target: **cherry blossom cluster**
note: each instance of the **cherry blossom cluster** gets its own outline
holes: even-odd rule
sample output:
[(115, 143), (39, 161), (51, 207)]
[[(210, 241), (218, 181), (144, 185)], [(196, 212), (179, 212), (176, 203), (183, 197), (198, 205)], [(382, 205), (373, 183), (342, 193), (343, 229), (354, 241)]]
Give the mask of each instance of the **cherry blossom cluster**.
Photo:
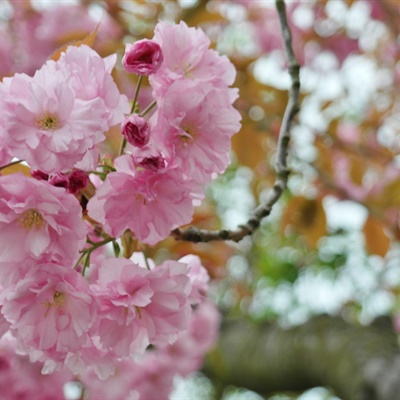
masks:
[[(199, 258), (189, 255), (177, 261), (165, 260), (157, 265), (141, 253), (134, 253), (131, 258), (120, 257), (121, 236), (128, 234), (139, 242), (152, 245), (166, 238), (172, 229), (191, 222), (195, 202), (204, 197), (204, 186), (228, 166), (231, 137), (240, 129), (240, 115), (232, 106), (238, 91), (230, 87), (235, 78), (235, 69), (227, 58), (210, 49), (209, 39), (200, 29), (190, 28), (182, 22), (172, 26), (161, 21), (156, 28), (153, 40), (143, 40), (127, 45), (122, 62), (126, 72), (139, 75), (133, 104), (120, 93), (111, 73), (116, 61), (116, 55), (103, 58), (86, 45), (68, 47), (57, 60), (48, 60), (32, 77), (20, 72), (0, 82), (0, 173), (22, 160), (30, 167), (30, 174), (7, 173), (0, 176), (0, 334), (32, 362), (42, 363), (42, 373), (67, 370), (66, 376), (75, 376), (94, 392), (105, 389), (93, 376), (113, 380), (115, 371), (135, 371), (135, 377), (127, 380), (122, 398), (133, 391), (137, 398), (149, 398), (151, 377), (163, 373), (160, 393), (167, 393), (171, 388), (173, 376), (177, 373), (184, 375), (199, 367), (204, 354), (213, 344), (219, 321), (215, 310), (205, 299), (209, 277)], [(106, 132), (115, 125), (121, 125), (121, 152), (115, 159), (105, 157), (102, 148)], [(155, 100), (146, 110), (140, 110), (137, 99), (142, 80), (148, 76)], [(113, 257), (106, 245), (113, 243)]]
[[(148, 75), (158, 109), (147, 122), (142, 115), (127, 116), (122, 124), (124, 136), (130, 145), (131, 154), (118, 157), (114, 163), (116, 171), (109, 174), (88, 204), (89, 216), (102, 224), (106, 232), (113, 236), (119, 236), (127, 229), (131, 230), (141, 242), (154, 244), (167, 237), (172, 229), (190, 222), (193, 214), (193, 200), (202, 198), (205, 185), (210, 182), (215, 174), (223, 172), (229, 163), (229, 153), (231, 145), (231, 137), (240, 129), (240, 113), (231, 105), (237, 97), (237, 90), (229, 87), (235, 79), (235, 69), (228, 59), (209, 48), (211, 42), (201, 29), (189, 28), (184, 22), (173, 26), (161, 21), (156, 27), (153, 42), (141, 41), (133, 46), (128, 45), (123, 62), (127, 70), (144, 75)], [(161, 47), (163, 56), (159, 55)]]

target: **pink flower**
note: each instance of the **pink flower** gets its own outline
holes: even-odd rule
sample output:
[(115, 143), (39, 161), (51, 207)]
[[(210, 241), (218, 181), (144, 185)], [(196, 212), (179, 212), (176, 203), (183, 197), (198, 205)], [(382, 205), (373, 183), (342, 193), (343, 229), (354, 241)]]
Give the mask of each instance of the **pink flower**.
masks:
[(127, 142), (132, 145), (140, 148), (144, 146), (149, 142), (150, 136), (150, 128), (148, 123), (146, 119), (136, 114), (134, 114), (126, 117), (122, 124), (122, 135), (126, 138)]
[(11, 325), (11, 330), (23, 347), (30, 352), (31, 360), (51, 361), (62, 366), (68, 353), (77, 350), (89, 340), (88, 332), (96, 319), (97, 305), (89, 291), (89, 286), (85, 279), (77, 271), (52, 263), (44, 263), (30, 269), (24, 278), (2, 293), (3, 315)]
[(100, 303), (99, 323), (96, 330), (100, 338), (100, 342), (103, 348), (114, 353), (119, 357), (125, 357), (132, 356), (136, 354), (143, 354), (146, 348), (149, 344), (149, 340), (147, 330), (137, 322), (142, 318), (141, 313), (141, 309), (149, 304), (154, 293), (150, 287), (147, 270), (140, 267), (129, 260), (120, 258), (121, 259), (106, 259), (98, 270), (98, 283), (93, 288)]
[(191, 317), (189, 328), (178, 336), (178, 339), (173, 344), (159, 348), (157, 351), (160, 355), (169, 359), (168, 364), (173, 365), (177, 373), (184, 376), (201, 368), (206, 353), (214, 347), (217, 341), (221, 317), (215, 305), (209, 301), (205, 301), (195, 308)]
[(51, 400), (64, 400), (63, 389), (63, 385), (74, 378), (68, 371), (57, 372), (51, 375), (41, 375), (42, 364), (38, 362), (32, 363), (26, 355), (17, 354), (17, 345), (15, 339), (10, 337), (4, 337), (0, 342), (0, 389), (3, 398), (8, 399)]
[(105, 380), (100, 380), (93, 371), (89, 370), (80, 376), (80, 380), (85, 388), (85, 393), (88, 399), (117, 400), (134, 400), (137, 398), (132, 395), (132, 382), (137, 374), (139, 373), (140, 367), (132, 359), (128, 359), (116, 363), (116, 373)]
[(151, 270), (149, 274), (150, 286), (154, 293), (150, 304), (143, 308), (141, 323), (145, 326), (148, 332), (150, 343), (157, 345), (161, 345), (174, 342), (178, 336), (178, 333), (187, 330), (191, 315), (191, 309), (188, 297), (191, 291), (191, 285), (190, 280), (187, 276), (187, 266), (179, 262), (168, 260), (159, 266)]
[(155, 172), (151, 170), (136, 170), (133, 158), (129, 156), (122, 156), (115, 160), (116, 171), (109, 174), (104, 182), (98, 189), (94, 197), (90, 199), (87, 207), (89, 216), (104, 225), (104, 230), (115, 237), (120, 236), (126, 229), (130, 229), (140, 241), (150, 244), (154, 244), (168, 236), (171, 230), (179, 226), (190, 222), (193, 214), (193, 206), (187, 188), (181, 183), (179, 171), (175, 168), (168, 168), (160, 169)]
[(144, 353), (147, 346), (151, 343), (156, 344), (172, 342), (176, 338), (178, 333), (187, 327), (190, 315), (190, 308), (188, 297), (191, 285), (186, 274), (187, 270), (184, 264), (171, 261), (149, 271), (126, 259), (106, 259), (98, 270), (98, 283), (93, 285), (93, 291), (95, 292), (100, 305), (99, 315), (100, 319), (95, 331), (99, 336), (101, 345), (105, 350), (112, 351), (117, 357), (126, 357)]
[(123, 68), (129, 73), (136, 73), (134, 74), (149, 76), (159, 69), (163, 61), (163, 54), (160, 45), (152, 40), (144, 39), (135, 42), (134, 44), (126, 44), (125, 54), (122, 60)]
[(53, 187), (46, 181), (40, 181), (26, 177), (21, 173), (0, 177), (0, 280), (5, 283), (20, 278), (33, 262), (53, 260), (69, 267), (78, 257), (78, 252), (85, 246), (86, 229), (82, 216), (81, 208), (77, 199), (62, 188)]
[(209, 49), (210, 41), (206, 34), (201, 29), (189, 27), (182, 21), (178, 24), (172, 26), (165, 22), (161, 21), (156, 26), (153, 40), (160, 44), (164, 55), (164, 62), (155, 74), (150, 76), (150, 83), (156, 94), (157, 99), (162, 97), (170, 85), (177, 80), (183, 79), (193, 81), (210, 82), (214, 85), (224, 89), (233, 83), (236, 75), (235, 69), (233, 65), (226, 56), (220, 56), (215, 50)]
[(231, 146), (231, 138), (240, 128), (240, 113), (232, 106), (228, 90), (219, 90), (209, 83), (199, 83), (195, 81), (179, 80), (170, 86), (164, 97), (157, 115), (157, 122), (154, 132), (155, 141), (163, 143), (170, 156), (179, 167), (186, 180), (192, 180), (199, 183), (204, 184), (210, 180), (213, 173), (220, 173), (224, 171), (229, 163), (229, 153)]
[(38, 169), (49, 174), (54, 174), (72, 169), (78, 163), (85, 160), (85, 165), (78, 168), (94, 169), (97, 165), (98, 145), (105, 140), (104, 132), (111, 126), (121, 122), (125, 114), (130, 108), (126, 97), (120, 95), (110, 73), (115, 60), (102, 58), (87, 46), (72, 47), (56, 62), (49, 60), (32, 78), (19, 73), (10, 78), (4, 79), (4, 83), (0, 87), (5, 105), (2, 120), (3, 130), (0, 135), (14, 156), (27, 161), (34, 170)]
[(132, 377), (131, 387), (139, 400), (155, 400), (154, 394), (156, 393), (156, 399), (159, 400), (168, 400), (173, 387), (173, 380), (176, 373), (175, 365), (171, 365), (169, 358), (156, 351), (150, 351), (143, 359), (138, 361)]
[(97, 98), (91, 101), (78, 100), (66, 81), (64, 74), (58, 72), (54, 63), (49, 62), (31, 78), (17, 73), (7, 82), (9, 91), (5, 98), (6, 107), (4, 111), (5, 141), (16, 157), (26, 160), (33, 169), (38, 169), (47, 173), (57, 173), (70, 169), (83, 158), (86, 152), (96, 144), (104, 140), (103, 132), (107, 130), (107, 123), (98, 116), (104, 112), (101, 99)]
[(130, 109), (130, 105), (126, 96), (120, 94), (118, 88), (111, 75), (112, 70), (116, 62), (116, 55), (114, 54), (102, 59), (95, 51), (86, 45), (78, 46), (70, 46), (60, 58), (58, 62), (59, 69), (65, 72), (77, 98), (86, 101), (92, 101), (96, 99), (100, 99), (105, 110), (104, 114), (99, 115), (100, 118), (106, 121), (108, 128), (122, 122), (125, 115)]

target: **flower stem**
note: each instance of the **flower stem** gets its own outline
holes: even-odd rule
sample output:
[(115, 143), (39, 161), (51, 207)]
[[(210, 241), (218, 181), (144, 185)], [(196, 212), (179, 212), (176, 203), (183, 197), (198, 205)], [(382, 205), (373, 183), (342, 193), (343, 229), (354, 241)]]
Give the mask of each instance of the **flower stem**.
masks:
[(81, 251), (82, 253), (78, 260), (77, 261), (74, 266), (74, 270), (78, 266), (81, 261), (85, 258), (82, 274), (84, 276), (86, 270), (90, 263), (90, 256), (93, 251), (102, 246), (110, 242), (115, 241), (115, 238), (108, 238), (104, 240), (99, 242), (94, 243), (89, 239), (88, 238), (88, 243), (92, 244), (92, 246), (88, 248)]
[(151, 111), (157, 104), (158, 103), (154, 100), (140, 115), (142, 117), (143, 117)]
[(136, 86), (134, 97), (132, 104), (130, 115), (131, 114), (134, 112), (136, 105), (140, 88), (142, 83), (143, 78), (142, 74), (141, 76), (139, 76)]
[[(139, 76), (136, 86), (135, 92), (131, 108), (130, 113), (131, 114), (133, 114), (134, 113), (137, 102), (140, 89), (143, 79), (143, 75)], [(123, 137), (120, 148), (119, 153), (119, 155), (122, 155), (124, 151), (127, 142), (125, 138), (126, 137)]]

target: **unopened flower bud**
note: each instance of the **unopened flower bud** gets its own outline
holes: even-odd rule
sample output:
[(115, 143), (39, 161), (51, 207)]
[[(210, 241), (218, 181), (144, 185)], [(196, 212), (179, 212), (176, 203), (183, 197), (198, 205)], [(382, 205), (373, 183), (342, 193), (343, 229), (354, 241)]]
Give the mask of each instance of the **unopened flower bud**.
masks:
[(68, 191), (73, 194), (77, 193), (81, 189), (85, 188), (89, 181), (89, 179), (87, 173), (81, 170), (77, 169), (70, 173), (68, 177), (69, 181), (68, 187)]
[(128, 142), (134, 146), (140, 148), (144, 146), (149, 142), (150, 134), (150, 128), (148, 123), (146, 119), (135, 114), (126, 117), (122, 125), (122, 133)]
[(59, 173), (55, 175), (51, 175), (48, 181), (51, 185), (58, 187), (62, 187), (68, 190), (69, 180), (64, 174)]
[(32, 177), (38, 180), (46, 180), (46, 182), (49, 178), (49, 175), (43, 172), (44, 171), (36, 170), (30, 170), (30, 173)]
[(156, 42), (148, 39), (144, 39), (135, 42), (134, 44), (126, 44), (125, 54), (122, 60), (123, 68), (129, 73), (134, 73), (138, 75), (143, 75), (148, 76), (154, 73), (161, 66), (163, 59), (163, 54), (160, 45)]
[(166, 168), (166, 163), (165, 159), (161, 153), (157, 150), (149, 146), (148, 146), (133, 154), (133, 159), (135, 164), (137, 168), (142, 169), (146, 169), (155, 172), (160, 169)]

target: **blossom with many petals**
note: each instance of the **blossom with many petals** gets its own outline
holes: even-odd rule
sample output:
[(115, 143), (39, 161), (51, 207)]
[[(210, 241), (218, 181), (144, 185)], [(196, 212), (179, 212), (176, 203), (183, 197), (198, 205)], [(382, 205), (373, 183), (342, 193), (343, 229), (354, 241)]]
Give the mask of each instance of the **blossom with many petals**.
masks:
[(132, 156), (122, 156), (115, 160), (115, 165), (117, 172), (110, 173), (89, 202), (87, 207), (89, 216), (104, 225), (104, 230), (115, 237), (120, 236), (126, 229), (130, 229), (139, 240), (149, 244), (153, 244), (167, 237), (172, 229), (190, 222), (193, 212), (193, 206), (187, 188), (182, 184), (178, 169), (166, 168), (153, 171), (149, 169), (137, 170)]
[[(10, 78), (6, 78), (0, 86), (0, 90), (3, 95), (4, 108), (1, 120), (0, 136), (15, 157), (25, 160), (34, 170), (38, 169), (46, 173), (58, 173), (71, 169), (78, 163), (85, 159), (86, 165), (79, 165), (80, 169), (93, 169), (97, 166), (98, 146), (105, 138), (104, 133), (113, 125), (121, 121), (129, 106), (126, 96), (121, 96), (110, 74), (114, 59), (104, 60), (96, 53), (86, 46), (70, 47), (57, 63), (50, 60), (32, 77), (19, 73)], [(95, 152), (95, 157), (90, 155)]]
[(171, 157), (188, 180), (193, 180), (203, 185), (209, 181), (213, 173), (222, 173), (229, 163), (229, 153), (231, 146), (231, 138), (240, 128), (240, 114), (231, 104), (228, 89), (224, 91), (219, 90), (209, 83), (200, 84), (194, 81), (179, 80), (173, 83), (165, 95), (157, 116), (157, 123), (154, 129), (155, 140), (164, 144)]
[(89, 290), (89, 286), (85, 278), (75, 270), (53, 263), (44, 263), (30, 269), (23, 279), (19, 280), (15, 285), (10, 287), (2, 293), (0, 301), (3, 306), (2, 311), (4, 316), (11, 325), (11, 331), (24, 348), (29, 351), (30, 359), (49, 362), (61, 367), (67, 354), (76, 350), (87, 343), (89, 338), (88, 333), (90, 328), (96, 320), (97, 312), (97, 304)]
[(179, 24), (171, 25), (165, 22), (161, 21), (156, 26), (153, 40), (160, 44), (164, 55), (164, 61), (156, 73), (150, 76), (150, 82), (157, 99), (163, 96), (171, 84), (178, 80), (193, 80), (199, 82), (211, 82), (214, 87), (220, 87), (222, 90), (233, 83), (236, 75), (235, 69), (233, 65), (226, 56), (221, 56), (214, 50), (210, 49), (210, 41), (208, 37), (200, 28), (188, 27), (182, 20)]
[(125, 357), (129, 355), (142, 354), (150, 343), (156, 344), (172, 342), (176, 338), (178, 333), (187, 328), (190, 315), (190, 308), (188, 297), (191, 287), (185, 264), (170, 261), (149, 271), (126, 259), (106, 259), (98, 270), (98, 283), (92, 286), (100, 305), (99, 316), (99, 323), (96, 330), (103, 348), (112, 352), (119, 357)]
[(57, 261), (69, 267), (79, 256), (79, 250), (85, 246), (86, 228), (82, 218), (82, 212), (78, 200), (72, 195), (67, 193), (64, 188), (59, 188), (52, 186), (46, 181), (38, 181), (20, 173), (0, 177), (0, 276), (3, 284), (19, 278), (34, 263), (41, 261)]

